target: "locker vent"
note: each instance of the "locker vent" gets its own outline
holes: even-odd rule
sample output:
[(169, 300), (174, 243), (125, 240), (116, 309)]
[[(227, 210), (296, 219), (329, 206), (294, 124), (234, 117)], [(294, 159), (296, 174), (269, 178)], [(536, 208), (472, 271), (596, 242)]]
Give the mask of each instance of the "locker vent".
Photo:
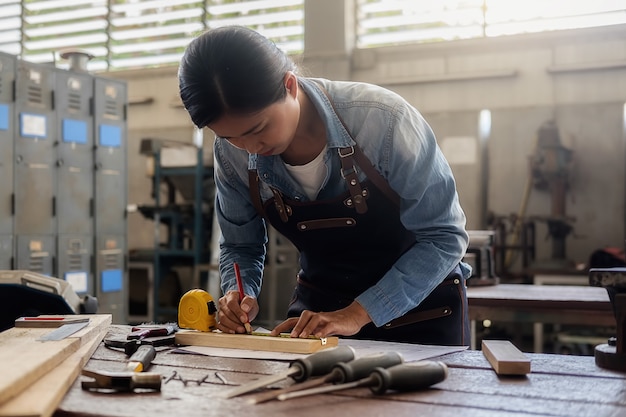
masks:
[(39, 86), (29, 85), (27, 91), (27, 96), (28, 102), (37, 104), (41, 104), (43, 103), (42, 96), (42, 90)]
[(68, 110), (80, 111), (81, 107), (81, 98), (80, 94), (70, 92), (68, 98)]
[(121, 254), (122, 253), (108, 253), (104, 255), (104, 269), (108, 270), (113, 269), (119, 269), (122, 263), (120, 262)]
[(79, 271), (84, 269), (82, 263), (82, 257), (80, 253), (70, 253), (68, 256), (68, 262), (69, 270), (74, 271)]
[(113, 100), (107, 99), (105, 102), (105, 115), (110, 116), (115, 119), (120, 119), (121, 117), (118, 110), (117, 102)]
[(29, 270), (33, 272), (44, 273), (44, 260), (47, 258), (43, 256), (31, 256), (29, 259)]

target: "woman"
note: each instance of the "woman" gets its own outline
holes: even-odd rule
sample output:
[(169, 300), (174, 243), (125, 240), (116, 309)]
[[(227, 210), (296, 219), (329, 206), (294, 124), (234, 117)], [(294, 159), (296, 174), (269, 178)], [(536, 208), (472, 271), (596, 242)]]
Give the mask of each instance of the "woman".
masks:
[[(467, 345), (469, 341), (465, 281), (471, 271), (462, 261), (468, 242), (463, 211), (459, 204), (453, 175), (436, 142), (433, 132), (418, 112), (397, 94), (370, 84), (307, 78), (297, 75), (295, 64), (268, 39), (244, 27), (226, 27), (207, 31), (190, 43), (181, 61), (179, 76), (180, 96), (195, 125), (209, 128), (216, 134), (215, 145), (216, 212), (221, 230), (220, 271), (224, 296), (219, 299), (219, 330), (230, 333), (244, 333), (244, 324), (256, 317), (265, 255), (266, 221), (291, 240), (300, 252), (300, 271), (287, 319), (272, 330), (273, 335), (289, 330), (292, 337), (340, 335), (360, 338), (434, 344)], [(246, 296), (240, 301), (233, 265), (239, 264)]]

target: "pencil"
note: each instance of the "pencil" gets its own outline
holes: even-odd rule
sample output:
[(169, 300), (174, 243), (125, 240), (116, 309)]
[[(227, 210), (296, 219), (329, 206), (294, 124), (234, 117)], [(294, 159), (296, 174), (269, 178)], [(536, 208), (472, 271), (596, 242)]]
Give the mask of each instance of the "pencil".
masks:
[[(233, 264), (238, 288), (240, 302), (242, 301), (245, 296), (241, 277), (240, 270), (238, 265), (235, 261)], [(244, 323), (245, 330), (246, 328), (246, 333), (251, 334), (252, 332), (252, 328), (249, 322), (250, 321), (248, 321)]]

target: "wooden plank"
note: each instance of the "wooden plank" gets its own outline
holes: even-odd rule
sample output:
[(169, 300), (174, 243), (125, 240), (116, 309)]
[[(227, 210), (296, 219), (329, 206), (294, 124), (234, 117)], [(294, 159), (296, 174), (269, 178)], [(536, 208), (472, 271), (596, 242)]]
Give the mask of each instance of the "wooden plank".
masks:
[(48, 417), (53, 414), (69, 389), (106, 334), (112, 317), (107, 314), (107, 319), (96, 325), (95, 330), (85, 342), (82, 347), (50, 372), (16, 396), (0, 406), (0, 417)]
[(482, 340), (482, 351), (494, 370), (499, 375), (524, 375), (530, 373), (531, 367), (530, 359), (529, 359), (509, 341), (499, 340)]
[(338, 337), (330, 337), (323, 339), (308, 338), (308, 339), (241, 334), (230, 334), (215, 332), (203, 332), (192, 330), (181, 330), (176, 333), (175, 340), (177, 344), (186, 345), (204, 346), (239, 349), (279, 352), (309, 354), (327, 348), (333, 347), (338, 345)]
[(52, 370), (71, 355), (80, 349), (83, 344), (91, 340), (103, 327), (107, 327), (111, 322), (111, 315), (89, 315), (90, 321), (87, 327), (72, 335), (62, 340), (48, 341), (38, 341), (40, 337), (50, 332), (52, 329), (40, 328), (12, 328), (0, 333), (0, 362), (4, 365), (0, 377), (0, 405), (4, 403), (18, 394)]

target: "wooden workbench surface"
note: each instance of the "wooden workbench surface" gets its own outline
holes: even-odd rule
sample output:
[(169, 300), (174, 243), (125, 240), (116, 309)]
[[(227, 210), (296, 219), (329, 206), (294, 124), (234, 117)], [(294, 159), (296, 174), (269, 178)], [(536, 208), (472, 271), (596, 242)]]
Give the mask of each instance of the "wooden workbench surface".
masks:
[[(276, 361), (222, 358), (183, 354), (163, 350), (158, 353), (150, 372), (160, 372), (164, 379), (161, 393), (106, 394), (83, 391), (78, 380), (65, 397), (56, 413), (55, 417), (84, 416), (171, 416), (175, 417), (214, 416), (244, 417), (265, 416), (381, 416), (405, 417), (424, 416), (476, 417), (549, 416), (587, 416), (594, 417), (626, 415), (626, 374), (606, 370), (596, 367), (593, 357), (535, 354), (527, 354), (532, 363), (532, 373), (521, 377), (498, 377), (480, 351), (465, 351), (437, 357), (449, 366), (449, 377), (427, 391), (375, 396), (367, 388), (357, 389), (281, 402), (276, 401), (255, 405), (248, 404), (245, 396), (228, 399), (220, 398), (221, 394), (232, 388), (224, 384), (214, 373), (219, 372), (229, 384), (240, 384), (287, 369), (289, 363)], [(101, 345), (88, 363), (88, 368), (113, 371), (121, 369), (126, 358), (124, 354), (108, 349)]]
[(472, 304), (485, 306), (496, 305), (506, 302), (510, 308), (525, 307), (536, 307), (556, 309), (573, 308), (592, 310), (612, 311), (608, 294), (605, 288), (583, 286), (561, 285), (549, 285), (545, 286), (516, 284), (500, 284), (491, 286), (480, 286), (468, 288), (468, 298)]

